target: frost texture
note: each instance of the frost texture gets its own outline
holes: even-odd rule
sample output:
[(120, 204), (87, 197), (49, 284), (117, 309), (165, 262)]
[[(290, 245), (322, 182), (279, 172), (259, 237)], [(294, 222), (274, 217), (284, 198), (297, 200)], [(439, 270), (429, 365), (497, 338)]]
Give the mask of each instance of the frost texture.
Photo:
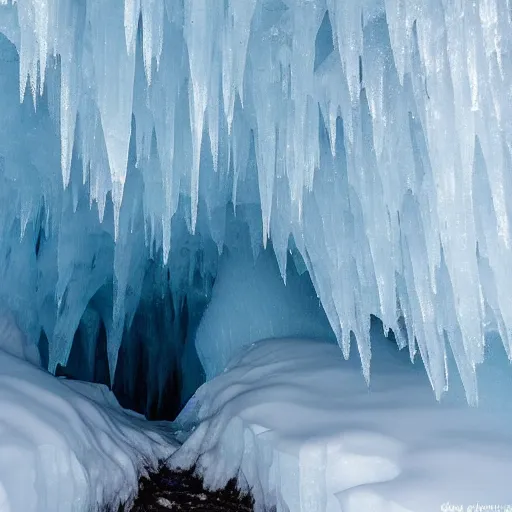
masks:
[[(258, 204), (257, 214), (247, 215), (255, 252), (270, 238), (284, 277), (290, 239), (302, 257), (346, 357), (353, 332), (367, 380), (370, 372), (369, 314), (375, 314), (409, 346), (411, 357), (419, 350), (437, 397), (446, 387), (446, 350), (451, 347), (470, 402), (477, 399), (475, 365), (483, 360), (485, 328), (498, 329), (509, 357), (512, 340), (511, 208), (507, 198), (512, 191), (512, 9), (509, 0), (360, 0), (260, 0), (213, 2), (198, 0), (127, 0), (119, 2), (44, 0), (0, 1), (0, 30), (17, 48), (20, 63), (3, 41), (1, 74), (0, 176), (2, 200), (0, 242), (2, 270), (13, 284), (13, 264), (28, 270), (15, 281), (20, 296), (9, 299), (11, 308), (19, 311), (28, 300), (38, 313), (26, 318), (25, 330), (36, 336), (41, 325), (49, 340), (51, 369), (68, 358), (72, 336), (89, 302), (107, 278), (113, 274), (113, 310), (105, 313), (112, 375), (124, 328), (130, 324), (140, 296), (146, 262), (153, 258), (167, 267), (174, 295), (185, 297), (197, 271), (202, 276), (216, 273), (217, 255), (224, 242), (226, 205), (231, 201), (239, 212)], [(47, 263), (33, 263), (33, 246), (40, 235)], [(19, 71), (16, 96), (8, 78)], [(15, 96), (25, 101), (19, 108)]]

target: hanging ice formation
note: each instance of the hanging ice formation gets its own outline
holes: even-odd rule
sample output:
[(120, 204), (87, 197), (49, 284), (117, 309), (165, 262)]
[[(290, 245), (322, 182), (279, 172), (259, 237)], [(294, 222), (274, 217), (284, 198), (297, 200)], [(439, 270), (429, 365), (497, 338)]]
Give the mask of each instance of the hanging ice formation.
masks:
[(470, 402), (477, 399), (475, 367), (484, 357), (484, 329), (497, 328), (510, 357), (512, 338), (511, 264), (512, 177), (512, 5), (509, 0), (165, 0), (86, 1), (48, 0), (0, 0), (0, 31), (15, 45), (17, 52), (3, 39), (0, 78), (0, 259), (3, 287), (0, 293), (22, 317), (25, 330), (37, 338), (42, 327), (49, 341), (51, 370), (68, 359), (73, 334), (80, 324), (92, 341), (97, 320), (92, 318), (89, 331), (80, 323), (92, 298), (113, 274), (113, 308), (104, 312), (111, 372), (115, 367), (123, 330), (129, 326), (143, 292), (142, 285), (150, 260), (160, 265), (153, 284), (162, 291), (170, 287), (178, 305), (198, 276), (214, 275), (225, 234), (225, 212), (230, 202), (248, 221), (255, 253), (271, 238), (282, 275), (286, 275), (287, 252), (292, 248), (302, 257), (344, 354), (348, 354), (351, 334), (355, 334), (365, 376), (370, 376), (369, 314), (374, 314), (397, 334), (400, 346), (408, 345), (412, 357), (419, 351), (438, 397), (446, 386), (445, 353), (452, 349)]

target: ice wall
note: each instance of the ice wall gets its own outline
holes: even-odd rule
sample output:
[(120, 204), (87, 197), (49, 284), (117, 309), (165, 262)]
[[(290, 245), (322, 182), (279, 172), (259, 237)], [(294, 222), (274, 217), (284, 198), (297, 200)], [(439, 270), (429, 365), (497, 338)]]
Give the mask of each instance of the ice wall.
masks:
[(0, 213), (0, 258), (10, 307), (32, 311), (24, 319), (26, 330), (35, 336), (42, 325), (49, 341), (50, 369), (68, 359), (71, 339), (91, 298), (111, 276), (113, 308), (105, 313), (110, 367), (113, 374), (123, 331), (129, 326), (139, 301), (148, 260), (157, 261), (178, 304), (193, 286), (195, 274), (205, 282), (216, 272), (217, 259), (224, 242), (226, 204), (252, 212), (246, 216), (255, 255), (270, 237), (284, 277), (290, 239), (301, 255), (345, 356), (354, 333), (366, 378), (370, 371), (369, 314), (374, 314), (396, 333), (402, 346), (408, 343), (411, 359), (419, 350), (437, 397), (446, 386), (446, 350), (452, 350), (470, 402), (477, 399), (475, 365), (483, 359), (485, 329), (498, 329), (509, 357), (512, 337), (510, 204), (512, 155), (512, 7), (509, 0), (259, 0), (211, 2), (200, 0), (142, 0), (69, 2), (65, 0), (1, 0), (0, 30), (18, 51), (1, 42), (0, 163), (2, 206)]
[(282, 278), (271, 244), (254, 259), (250, 246), (250, 239), (248, 227), (241, 219), (233, 217), (229, 211), (227, 219), (227, 233), (226, 245), (222, 254), (210, 301), (200, 321), (194, 341), (198, 356), (208, 381), (222, 373), (232, 358), (236, 357), (244, 348), (262, 339), (281, 338), (293, 335), (306, 336), (311, 339), (334, 341), (334, 335), (306, 271), (300, 274), (291, 254), (287, 266), (286, 285)]

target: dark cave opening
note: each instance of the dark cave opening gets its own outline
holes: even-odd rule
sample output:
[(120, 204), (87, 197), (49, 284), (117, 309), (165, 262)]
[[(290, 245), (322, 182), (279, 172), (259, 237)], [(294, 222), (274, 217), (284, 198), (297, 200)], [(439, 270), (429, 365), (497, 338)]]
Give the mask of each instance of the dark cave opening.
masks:
[[(208, 306), (210, 295), (202, 295), (202, 300), (191, 300), (192, 308), (187, 297), (176, 305), (170, 292), (162, 296), (155, 292), (154, 274), (149, 266), (145, 279), (147, 291), (143, 296), (132, 321), (124, 332), (113, 385), (110, 378), (107, 350), (107, 329), (99, 312), (102, 308), (111, 290), (111, 285), (103, 287), (92, 299), (75, 333), (67, 365), (57, 365), (56, 377), (81, 380), (105, 385), (111, 389), (122, 407), (140, 413), (150, 420), (174, 420), (195, 390), (205, 381), (205, 374), (195, 346), (195, 335), (200, 321)], [(288, 273), (292, 276), (298, 276), (297, 263), (290, 254), (288, 260)], [(384, 327), (380, 319), (371, 315), (371, 331), (383, 331)], [(39, 345), (42, 354), (43, 364), (48, 364), (45, 355), (46, 338), (43, 332)], [(395, 333), (390, 329), (385, 339), (396, 345)], [(302, 270), (303, 277), (311, 284), (308, 272)], [(91, 343), (91, 332), (95, 339)], [(205, 287), (203, 282), (197, 288)], [(273, 251), (271, 245), (267, 250)], [(94, 350), (91, 354), (91, 344)]]
[[(136, 411), (150, 420), (174, 420), (188, 400), (200, 385), (205, 382), (205, 373), (195, 345), (196, 331), (211, 301), (215, 279), (204, 280), (198, 275), (193, 279), (194, 285), (185, 297), (177, 301), (169, 288), (163, 295), (156, 278), (158, 262), (153, 262), (147, 268), (140, 302), (131, 322), (126, 322), (113, 384), (110, 377), (107, 350), (108, 327), (103, 318), (108, 318), (112, 307), (112, 284), (104, 285), (91, 300), (75, 333), (67, 365), (57, 365), (56, 376), (103, 384), (111, 389), (122, 407)], [(248, 298), (234, 321), (240, 324), (236, 333), (249, 336), (262, 311), (251, 311), (260, 300), (273, 302), (270, 296), (277, 290), (278, 301), (289, 299), (295, 308), (317, 309), (321, 325), (318, 329), (320, 336), (335, 339), (304, 264), (297, 260), (297, 254), (288, 253), (287, 272), (287, 285), (282, 280), (271, 243), (255, 261), (256, 278), (270, 279), (268, 287), (255, 298)], [(279, 335), (301, 336), (301, 326), (285, 307), (279, 316), (269, 321), (284, 323)], [(43, 362), (47, 366), (48, 356), (44, 353), (48, 343), (43, 332), (39, 345)], [(240, 285), (236, 286), (234, 301), (240, 301)], [(211, 336), (220, 333), (215, 325)], [(219, 322), (231, 322), (230, 318), (222, 318)], [(305, 336), (313, 332), (306, 327)], [(227, 280), (238, 279), (235, 274)], [(246, 293), (251, 294), (255, 289), (248, 289)], [(297, 301), (297, 295), (304, 297)]]
[[(148, 420), (174, 420), (189, 397), (184, 386), (183, 356), (186, 348), (189, 354), (188, 371), (196, 374), (188, 377), (195, 381), (195, 389), (205, 380), (202, 370), (193, 346), (193, 332), (194, 324), (190, 325), (191, 315), (185, 298), (176, 315), (170, 294), (150, 303), (142, 302), (137, 310), (129, 328), (125, 329), (119, 353), (114, 380), (111, 384), (107, 351), (107, 331), (103, 320), (99, 321), (93, 358), (87, 356), (87, 349), (91, 339), (84, 335), (86, 319), (83, 318), (75, 334), (69, 359), (65, 366), (59, 364), (55, 376), (73, 379), (82, 380), (105, 385), (111, 389), (122, 407), (143, 414)], [(190, 365), (191, 351), (194, 364)]]

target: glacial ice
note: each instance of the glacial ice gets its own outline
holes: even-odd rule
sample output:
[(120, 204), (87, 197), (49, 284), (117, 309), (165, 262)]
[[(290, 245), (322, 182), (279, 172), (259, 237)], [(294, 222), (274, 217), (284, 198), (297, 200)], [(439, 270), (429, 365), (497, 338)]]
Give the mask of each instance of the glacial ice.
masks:
[[(148, 270), (154, 261), (163, 270), (155, 279), (155, 290), (172, 294), (176, 306), (209, 295), (226, 237), (226, 212), (233, 208), (247, 222), (255, 258), (270, 238), (284, 279), (290, 248), (301, 256), (345, 357), (355, 338), (367, 381), (370, 375), (370, 314), (379, 317), (414, 358), (419, 351), (437, 398), (447, 388), (447, 355), (453, 353), (470, 403), (477, 402), (476, 365), (484, 360), (484, 332), (496, 329), (510, 358), (512, 344), (511, 259), (512, 120), (512, 6), (509, 0), (360, 0), (230, 0), (206, 3), (201, 0), (127, 0), (120, 2), (45, 0), (0, 0), (0, 16), (0, 271), (3, 281), (0, 297), (17, 316), (30, 340), (37, 341), (42, 331), (48, 342), (50, 371), (67, 362), (73, 337), (85, 316), (98, 314), (106, 328), (111, 380), (115, 373), (119, 348), (140, 303)], [(110, 303), (93, 300), (108, 290)]]
[(221, 256), (218, 270), (209, 303), (201, 319), (194, 337), (195, 347), (207, 381), (223, 372), (233, 355), (245, 347), (262, 339), (301, 335), (312, 339), (333, 340), (333, 334), (306, 272), (299, 275), (293, 260), (287, 266), (286, 285), (282, 279), (276, 259), (270, 246), (259, 254), (255, 261), (250, 247), (249, 230), (243, 219), (227, 215), (228, 231), (227, 247)]

